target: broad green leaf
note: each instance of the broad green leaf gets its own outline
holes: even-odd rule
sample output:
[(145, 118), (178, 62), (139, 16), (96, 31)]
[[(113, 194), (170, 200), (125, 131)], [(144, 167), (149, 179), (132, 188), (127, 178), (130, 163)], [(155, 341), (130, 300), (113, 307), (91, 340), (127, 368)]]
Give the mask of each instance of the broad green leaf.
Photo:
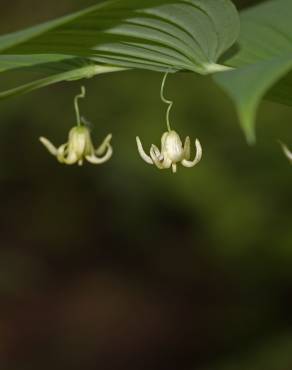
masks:
[[(37, 68), (40, 70), (46, 70), (52, 72), (47, 77), (35, 80), (31, 82), (22, 85), (15, 88), (12, 88), (3, 92), (0, 92), (0, 99), (3, 99), (22, 94), (56, 83), (66, 81), (72, 81), (81, 79), (86, 78), (90, 78), (99, 74), (109, 73), (124, 70), (124, 68), (107, 66), (103, 65), (97, 65), (93, 63), (89, 63), (85, 61), (80, 60), (71, 58), (62, 62), (56, 63), (41, 64), (33, 68), (34, 72)], [(32, 69), (29, 66), (28, 69)]]
[(23, 68), (34, 67), (37, 71), (37, 66), (42, 66), (49, 65), (54, 69), (53, 65), (60, 63), (60, 66), (56, 68), (62, 68), (62, 63), (72, 62), (73, 58), (75, 63), (77, 58), (70, 56), (64, 55), (58, 54), (60, 55), (48, 54), (42, 54), (38, 55), (0, 55), (0, 73), (17, 69)]
[[(160, 71), (169, 71), (188, 70), (205, 74), (225, 68), (217, 64), (219, 57), (234, 44), (238, 36), (239, 30), (239, 18), (237, 12), (231, 0), (115, 0), (103, 3), (65, 17), (33, 27), (25, 30), (0, 37), (0, 54), (9, 56), (12, 68), (17, 63), (23, 62), (23, 65), (32, 64), (39, 64), (40, 54), (46, 54), (49, 59), (59, 54), (91, 59), (100, 64), (106, 64), (129, 68), (142, 68)], [(9, 69), (9, 62), (0, 59), (0, 67)], [(13, 55), (28, 56), (22, 59), (13, 60)], [(33, 63), (34, 53), (36, 59)], [(42, 62), (46, 62), (44, 56)]]
[[(5, 91), (0, 93), (0, 99), (2, 99), (29, 92), (58, 82), (78, 80), (84, 78), (90, 78), (99, 74), (119, 71), (124, 70), (124, 68), (102, 65), (98, 65), (92, 61), (85, 59), (62, 55), (41, 55), (29, 56), (16, 55), (12, 56), (0, 55), (0, 71), (10, 70), (10, 72), (14, 72), (18, 71), (25, 72), (38, 72), (47, 76)], [(38, 64), (33, 63), (38, 62)]]
[(292, 24), (291, 20), (292, 8), (292, 4), (291, 0), (271, 0), (242, 12), (241, 15), (241, 33), (238, 44), (238, 51), (232, 56), (224, 60), (224, 63), (236, 69), (215, 75), (215, 79), (231, 97), (235, 102), (241, 123), (249, 142), (255, 142), (255, 121), (257, 108), (261, 100), (265, 97), (286, 104), (292, 105), (292, 81), (290, 72), (292, 68)]

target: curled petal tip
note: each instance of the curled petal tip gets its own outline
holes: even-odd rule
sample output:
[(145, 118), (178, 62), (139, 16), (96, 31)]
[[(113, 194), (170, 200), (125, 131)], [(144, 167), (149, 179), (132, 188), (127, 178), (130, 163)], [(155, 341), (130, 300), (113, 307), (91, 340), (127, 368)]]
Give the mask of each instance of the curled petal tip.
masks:
[(196, 159), (198, 163), (202, 158), (203, 152), (201, 144), (199, 140), (197, 138), (195, 143), (196, 149)]
[(160, 151), (156, 145), (152, 144), (151, 149), (151, 150), (155, 155), (159, 161), (163, 161), (164, 160), (164, 156), (163, 155)]
[(112, 138), (112, 134), (108, 134), (100, 146), (95, 150), (95, 154), (100, 157), (101, 156), (104, 154), (109, 147), (111, 148), (110, 142)]
[(202, 147), (199, 140), (197, 138), (195, 142), (196, 150), (196, 155), (194, 160), (192, 161), (185, 159), (182, 161), (182, 165), (189, 168), (196, 166), (201, 160), (202, 158)]
[(164, 169), (163, 162), (162, 164), (163, 159), (163, 157), (161, 161), (161, 154), (158, 148), (154, 145), (152, 145), (150, 151), (151, 158), (153, 162), (159, 170), (160, 169)]
[(56, 156), (58, 151), (56, 147), (47, 139), (44, 137), (40, 137), (39, 140), (46, 148), (52, 155)]
[(288, 159), (290, 162), (291, 164), (292, 162), (292, 153), (288, 147), (287, 145), (280, 141), (280, 143), (282, 147), (282, 149), (285, 155)]
[(113, 151), (111, 146), (109, 145), (105, 154), (101, 157), (99, 157), (94, 154), (88, 155), (85, 157), (88, 162), (92, 164), (102, 164), (106, 162), (112, 157)]
[(152, 159), (146, 154), (143, 148), (140, 138), (137, 135), (136, 140), (138, 151), (142, 159), (147, 163), (152, 165), (153, 163)]
[(109, 134), (108, 134), (105, 140), (105, 141), (109, 143), (112, 139), (113, 135), (111, 133)]

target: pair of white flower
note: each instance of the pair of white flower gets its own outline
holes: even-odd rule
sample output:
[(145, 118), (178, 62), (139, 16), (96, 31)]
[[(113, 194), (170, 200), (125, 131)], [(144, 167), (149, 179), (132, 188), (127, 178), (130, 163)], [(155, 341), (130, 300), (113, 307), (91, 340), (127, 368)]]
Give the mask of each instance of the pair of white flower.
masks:
[[(78, 100), (85, 97), (85, 88), (81, 87), (81, 94), (76, 96), (74, 101), (77, 120), (77, 126), (73, 127), (69, 133), (68, 142), (57, 148), (47, 138), (41, 137), (40, 140), (50, 153), (55, 156), (60, 163), (71, 165), (77, 163), (81, 166), (85, 160), (93, 164), (101, 164), (106, 162), (112, 157), (113, 151), (111, 144), (112, 134), (108, 135), (97, 149), (94, 148), (89, 129), (84, 125), (79, 112)], [(168, 73), (166, 73), (163, 79), (161, 87), (161, 100), (168, 105), (166, 116), (166, 120), (168, 131), (163, 134), (161, 140), (161, 149), (159, 150), (157, 146), (152, 143), (149, 155), (145, 153), (140, 138), (136, 137), (137, 146), (141, 158), (147, 163), (155, 166), (160, 170), (172, 168), (174, 174), (177, 170), (177, 165), (180, 164), (188, 168), (196, 166), (201, 160), (202, 156), (202, 148), (199, 140), (195, 140), (196, 154), (194, 160), (190, 161), (191, 151), (190, 137), (186, 137), (184, 146), (177, 132), (171, 129), (169, 119), (170, 111), (174, 102), (167, 100), (164, 96), (164, 89), (165, 83)], [(292, 153), (285, 144), (281, 143), (284, 154), (292, 165)]]
[[(75, 108), (77, 120), (77, 125), (70, 130), (67, 143), (63, 144), (57, 148), (47, 139), (41, 136), (40, 140), (52, 155), (56, 157), (59, 162), (65, 164), (70, 165), (77, 164), (82, 165), (85, 160), (93, 164), (101, 164), (106, 162), (112, 157), (113, 151), (111, 144), (112, 134), (108, 135), (99, 147), (95, 149), (91, 139), (90, 131), (83, 123), (79, 111), (78, 100), (85, 97), (85, 88), (82, 86), (81, 94), (75, 97)], [(202, 155), (202, 148), (198, 139), (196, 142), (196, 155), (194, 160), (190, 162), (191, 149), (189, 136), (187, 137), (183, 146), (182, 142), (179, 136), (175, 131), (170, 129), (169, 120), (169, 113), (172, 103), (165, 100), (162, 94), (162, 99), (170, 105), (167, 114), (168, 131), (163, 134), (161, 140), (161, 150), (153, 144), (150, 150), (150, 156), (146, 155), (139, 137), (136, 138), (138, 150), (143, 160), (152, 165), (154, 164), (159, 169), (167, 169), (171, 168), (174, 173), (177, 171), (177, 166), (180, 162), (184, 167), (193, 167), (200, 162)], [(165, 82), (164, 78), (162, 90)]]
[[(46, 138), (41, 137), (40, 140), (50, 153), (55, 156), (60, 163), (71, 165), (76, 164), (83, 165), (84, 159), (93, 164), (103, 164), (111, 158), (113, 151), (110, 142), (113, 135), (109, 134), (100, 146), (95, 150), (91, 138), (89, 129), (84, 126), (74, 126), (69, 133), (68, 142), (57, 148)], [(161, 151), (154, 145), (151, 146), (149, 157), (144, 151), (139, 137), (136, 138), (139, 152), (141, 156), (147, 163), (156, 165), (158, 169), (169, 169), (171, 166), (174, 173), (177, 171), (177, 165), (179, 162), (186, 167), (193, 167), (201, 160), (202, 154), (202, 149), (198, 140), (196, 140), (196, 146), (197, 152), (194, 160), (190, 162), (190, 137), (186, 138), (184, 148), (179, 136), (175, 131), (163, 133), (161, 144)]]

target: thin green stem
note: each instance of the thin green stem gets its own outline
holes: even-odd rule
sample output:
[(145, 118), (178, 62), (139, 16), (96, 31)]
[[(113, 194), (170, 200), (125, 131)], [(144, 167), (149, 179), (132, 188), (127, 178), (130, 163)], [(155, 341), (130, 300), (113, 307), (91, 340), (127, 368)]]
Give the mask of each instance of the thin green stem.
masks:
[(75, 109), (77, 122), (77, 125), (80, 126), (82, 125), (82, 122), (80, 114), (79, 106), (78, 101), (80, 99), (85, 98), (86, 94), (86, 91), (84, 86), (82, 86), (81, 89), (81, 93), (75, 97), (74, 102)]
[(173, 105), (173, 101), (167, 100), (164, 95), (164, 91), (165, 85), (166, 80), (169, 73), (168, 71), (164, 76), (161, 87), (161, 91), (160, 96), (161, 96), (161, 100), (168, 105), (168, 107), (166, 115), (166, 119), (167, 127), (169, 132), (171, 131), (170, 118), (170, 112)]

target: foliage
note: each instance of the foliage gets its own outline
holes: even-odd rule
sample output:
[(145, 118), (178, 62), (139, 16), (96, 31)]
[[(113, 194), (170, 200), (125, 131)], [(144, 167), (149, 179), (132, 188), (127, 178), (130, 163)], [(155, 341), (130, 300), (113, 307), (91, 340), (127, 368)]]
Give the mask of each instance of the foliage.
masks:
[[(62, 81), (69, 81), (85, 78), (90, 78), (98, 74), (132, 68), (173, 72), (185, 70), (205, 75), (214, 74), (215, 81), (229, 94), (235, 103), (242, 126), (249, 141), (255, 141), (254, 126), (257, 106), (269, 90), (268, 98), (286, 104), (291, 104), (291, 76), (289, 72), (292, 66), (292, 51), (291, 40), (292, 26), (289, 15), (292, 5), (289, 0), (271, 0), (241, 13), (239, 18), (238, 13), (230, 0), (112, 0), (91, 7), (73, 14), (20, 31), (0, 37), (0, 69), (2, 73), (10, 71), (39, 71), (46, 76), (0, 93), (0, 98), (8, 97)], [(242, 31), (239, 36), (240, 22)]]
[(230, 57), (225, 59), (224, 63), (235, 68), (235, 70), (230, 72), (215, 76), (215, 80), (228, 92), (234, 101), (241, 121), (242, 126), (249, 140), (252, 141), (255, 139), (254, 131), (255, 115), (257, 107), (263, 97), (268, 93), (268, 98), (281, 103), (291, 105), (292, 101), (292, 88), (290, 71), (292, 67), (292, 26), (290, 14), (291, 14), (292, 3), (288, 0), (272, 0), (242, 12), (241, 15), (241, 34), (235, 49), (237, 51)]

